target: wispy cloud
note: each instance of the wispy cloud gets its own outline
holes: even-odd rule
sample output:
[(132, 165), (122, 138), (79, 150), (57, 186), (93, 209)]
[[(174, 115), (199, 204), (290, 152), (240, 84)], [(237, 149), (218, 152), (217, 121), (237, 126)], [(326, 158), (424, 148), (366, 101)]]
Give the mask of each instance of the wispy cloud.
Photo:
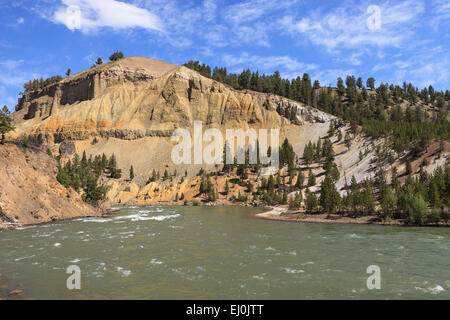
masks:
[(434, 0), (432, 4), (432, 6), (434, 13), (434, 18), (430, 20), (430, 23), (432, 27), (436, 30), (438, 29), (440, 25), (450, 25), (450, 0)]
[(0, 62), (0, 107), (6, 105), (11, 108), (15, 106), (17, 102), (17, 94), (22, 88), (23, 84), (31, 79), (40, 77), (36, 72), (30, 71), (24, 60), (12, 60), (8, 59)]
[(317, 68), (317, 65), (313, 64), (306, 64), (288, 56), (264, 56), (250, 55), (244, 52), (240, 56), (236, 56), (227, 54), (222, 56), (222, 59), (225, 65), (232, 67), (236, 67), (240, 66), (251, 67), (255, 68), (263, 72), (272, 72), (278, 69), (289, 72), (298, 72), (297, 75), (301, 73), (313, 70)]
[(291, 15), (287, 15), (280, 20), (280, 26), (292, 35), (301, 35), (305, 37), (314, 44), (323, 46), (329, 51), (334, 51), (346, 48), (354, 48), (398, 46), (404, 43), (412, 34), (411, 27), (411, 22), (417, 22), (417, 18), (424, 12), (424, 4), (420, 1), (407, 0), (397, 4), (386, 3), (377, 7), (380, 11), (381, 24), (379, 28), (370, 28), (367, 21), (372, 17), (374, 13), (367, 10), (369, 5), (357, 5), (352, 2), (326, 12), (322, 9), (316, 9), (311, 11), (307, 16), (297, 19)]

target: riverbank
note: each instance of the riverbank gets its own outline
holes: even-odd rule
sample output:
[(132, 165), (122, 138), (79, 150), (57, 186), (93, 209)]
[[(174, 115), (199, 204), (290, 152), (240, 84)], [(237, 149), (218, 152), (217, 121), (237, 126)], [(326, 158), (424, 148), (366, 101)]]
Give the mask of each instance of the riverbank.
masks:
[(101, 218), (105, 218), (109, 216), (110, 214), (121, 211), (118, 209), (107, 209), (106, 211), (100, 211), (99, 215), (98, 213), (94, 214), (86, 215), (82, 214), (82, 215), (66, 218), (56, 219), (54, 220), (35, 223), (30, 223), (24, 224), (13, 222), (0, 222), (0, 231), (5, 230), (9, 230), (27, 227), (34, 226), (49, 224), (58, 222), (65, 221), (75, 220), (81, 218), (90, 218), (94, 217)]
[(278, 221), (311, 223), (334, 224), (344, 224), (373, 225), (395, 226), (436, 227), (450, 227), (449, 223), (440, 222), (436, 224), (425, 224), (419, 225), (411, 224), (404, 220), (381, 221), (377, 214), (371, 214), (355, 217), (346, 215), (322, 213), (314, 214), (306, 214), (305, 212), (297, 211), (290, 211), (287, 206), (279, 206), (275, 207), (268, 207), (268, 211), (263, 213), (257, 214), (256, 217), (261, 219)]

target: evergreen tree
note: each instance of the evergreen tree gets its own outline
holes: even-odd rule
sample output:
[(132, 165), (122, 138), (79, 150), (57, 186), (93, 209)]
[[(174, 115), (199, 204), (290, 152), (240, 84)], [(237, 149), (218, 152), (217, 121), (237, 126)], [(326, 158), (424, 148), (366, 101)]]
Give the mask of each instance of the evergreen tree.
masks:
[(375, 211), (375, 202), (372, 185), (371, 184), (368, 179), (367, 181), (366, 179), (365, 186), (365, 187), (362, 193), (363, 204), (364, 210), (366, 213), (370, 213)]
[(381, 216), (383, 220), (388, 220), (392, 219), (397, 205), (397, 197), (394, 190), (390, 187), (387, 187), (384, 191), (382, 195), (381, 202)]
[(375, 88), (375, 79), (372, 77), (368, 78), (367, 81), (366, 86), (372, 90), (376, 89)]
[(225, 187), (225, 195), (228, 195), (229, 193), (229, 187), (228, 180), (226, 180)]
[(364, 88), (363, 87), (362, 77), (361, 79), (361, 77), (358, 77), (356, 84), (356, 86), (360, 89)]
[(309, 213), (315, 212), (316, 211), (318, 206), (318, 202), (317, 198), (308, 188), (305, 192), (305, 203), (306, 211)]
[(405, 168), (406, 172), (405, 170), (406, 175), (411, 175), (412, 173), (412, 168), (411, 163), (408, 159), (406, 162), (406, 170)]
[(308, 187), (311, 187), (316, 185), (316, 178), (311, 169), (310, 168), (308, 175)]
[(8, 132), (15, 130), (15, 127), (14, 127), (12, 118), (10, 116), (10, 112), (6, 105), (0, 110), (0, 133), (1, 135), (0, 144), (4, 145), (3, 144), (5, 143), (6, 139), (5, 137)]
[(110, 61), (117, 61), (124, 58), (124, 54), (121, 51), (117, 51), (115, 52), (109, 57)]
[(350, 134), (348, 133), (346, 133), (344, 141), (344, 143), (348, 150), (350, 149), (352, 143)]
[(300, 170), (297, 176), (297, 179), (295, 187), (301, 190), (303, 188), (304, 178), (303, 172)]
[(131, 165), (129, 173), (129, 176), (130, 180), (133, 180), (135, 176), (134, 173), (134, 169), (132, 165)]
[(324, 211), (329, 212), (333, 212), (339, 207), (341, 198), (337, 190), (333, 180), (330, 177), (326, 176), (321, 185), (320, 204)]

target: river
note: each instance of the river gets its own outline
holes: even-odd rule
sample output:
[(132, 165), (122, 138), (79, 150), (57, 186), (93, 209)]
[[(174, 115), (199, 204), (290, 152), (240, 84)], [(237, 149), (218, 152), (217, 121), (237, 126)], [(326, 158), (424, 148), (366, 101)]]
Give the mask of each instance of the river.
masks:
[[(270, 221), (254, 218), (263, 209), (227, 206), (223, 207), (126, 207), (107, 218), (86, 218), (10, 230), (0, 231), (0, 276), (3, 285), (0, 289), (0, 297), (8, 298), (7, 290), (18, 288), (24, 291), (22, 295), (11, 297), (17, 299), (354, 299), (450, 299), (450, 229), (353, 225), (333, 225)], [(81, 290), (69, 290), (66, 285), (67, 269), (71, 264), (80, 268)], [(380, 268), (381, 288), (369, 290), (366, 283), (368, 277), (367, 268), (373, 264)]]

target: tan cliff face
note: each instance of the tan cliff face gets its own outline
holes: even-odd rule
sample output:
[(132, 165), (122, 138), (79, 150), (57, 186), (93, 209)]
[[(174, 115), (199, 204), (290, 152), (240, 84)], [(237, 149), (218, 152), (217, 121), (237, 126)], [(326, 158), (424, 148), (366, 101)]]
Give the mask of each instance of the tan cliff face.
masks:
[(175, 127), (191, 128), (195, 120), (202, 121), (206, 126), (222, 128), (239, 127), (279, 128), (292, 123), (298, 125), (308, 118), (326, 122), (327, 115), (294, 102), (277, 96), (247, 91), (237, 91), (223, 84), (201, 76), (196, 72), (181, 66), (175, 66), (152, 59), (131, 57), (87, 70), (36, 92), (29, 92), (21, 98), (13, 116), (18, 129), (16, 134), (28, 133), (43, 143), (59, 143), (65, 140), (83, 140), (96, 136), (132, 140), (149, 136), (169, 136)]

